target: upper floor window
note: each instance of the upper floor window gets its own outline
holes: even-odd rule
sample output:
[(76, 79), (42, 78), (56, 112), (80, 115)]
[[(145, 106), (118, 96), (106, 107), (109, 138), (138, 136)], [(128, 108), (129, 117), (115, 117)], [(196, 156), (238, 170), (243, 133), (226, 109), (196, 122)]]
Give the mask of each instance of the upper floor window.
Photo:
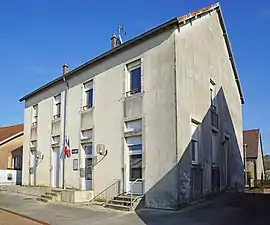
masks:
[(92, 129), (88, 129), (86, 130), (82, 130), (81, 133), (81, 139), (92, 139)]
[(142, 120), (140, 119), (136, 119), (138, 120), (133, 120), (125, 122), (125, 132), (136, 131), (141, 131), (142, 129)]
[(32, 124), (35, 125), (37, 124), (38, 120), (38, 105), (34, 105), (32, 108)]
[(192, 121), (191, 129), (191, 133), (192, 137), (191, 142), (191, 152), (192, 164), (198, 164), (199, 160), (198, 161), (199, 149), (199, 131), (198, 124), (193, 122)]
[(217, 98), (216, 94), (215, 85), (214, 81), (210, 80), (210, 93), (211, 109), (211, 125), (216, 128), (218, 128), (218, 120), (217, 103)]
[(52, 136), (52, 144), (60, 144), (60, 135), (55, 135), (57, 136)]
[(127, 64), (128, 74), (128, 87), (127, 94), (131, 95), (137, 93), (141, 92), (141, 61), (139, 60), (137, 61), (132, 63), (128, 65)]
[(84, 83), (84, 102), (83, 109), (87, 109), (92, 107), (93, 105), (93, 81), (89, 81), (89, 82)]
[(61, 115), (61, 94), (60, 94), (54, 97), (54, 119), (59, 118)]

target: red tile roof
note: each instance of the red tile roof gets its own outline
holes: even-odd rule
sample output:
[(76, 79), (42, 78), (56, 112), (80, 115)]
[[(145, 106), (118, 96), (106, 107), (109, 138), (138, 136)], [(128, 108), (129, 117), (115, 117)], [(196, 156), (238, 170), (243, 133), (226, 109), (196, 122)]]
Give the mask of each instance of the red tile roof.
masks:
[(0, 142), (1, 142), (12, 136), (17, 134), (23, 131), (24, 127), (23, 129), (23, 124), (18, 124), (9, 126), (1, 127), (0, 128)]
[(259, 129), (254, 129), (252, 130), (247, 130), (243, 132), (243, 140), (244, 144), (247, 144), (247, 157), (256, 157), (257, 159), (258, 155), (259, 140), (260, 134)]

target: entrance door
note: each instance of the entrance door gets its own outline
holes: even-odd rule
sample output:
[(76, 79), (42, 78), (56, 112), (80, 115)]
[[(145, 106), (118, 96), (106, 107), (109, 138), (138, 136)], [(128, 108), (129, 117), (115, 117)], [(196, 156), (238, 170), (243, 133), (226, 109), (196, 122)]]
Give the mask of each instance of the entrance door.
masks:
[(29, 172), (30, 180), (29, 178), (30, 184), (31, 185), (36, 185), (36, 150), (31, 150), (30, 153), (31, 151), (30, 156), (30, 165)]
[(91, 190), (92, 188), (92, 169), (93, 165), (92, 160), (92, 143), (91, 143), (84, 145), (85, 155), (85, 190)]
[(128, 157), (126, 173), (126, 180), (128, 181), (126, 184), (126, 192), (130, 192), (131, 190), (133, 194), (143, 195), (143, 191), (142, 170), (142, 143), (141, 136), (137, 136), (135, 137), (130, 137), (126, 138), (126, 142), (128, 147)]
[(60, 175), (60, 148), (58, 147), (54, 147), (52, 150), (52, 158), (51, 156), (52, 162), (51, 179), (51, 186), (54, 187), (59, 187)]

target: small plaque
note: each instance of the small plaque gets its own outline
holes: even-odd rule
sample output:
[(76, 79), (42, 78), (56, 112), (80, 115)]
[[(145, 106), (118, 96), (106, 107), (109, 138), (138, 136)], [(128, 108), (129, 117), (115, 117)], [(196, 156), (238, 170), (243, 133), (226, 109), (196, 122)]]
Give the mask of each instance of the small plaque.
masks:
[(78, 154), (79, 153), (79, 149), (72, 149), (72, 154)]
[(10, 181), (12, 180), (12, 174), (10, 173), (8, 174), (7, 175), (7, 180)]
[(78, 171), (78, 159), (73, 159), (73, 171)]

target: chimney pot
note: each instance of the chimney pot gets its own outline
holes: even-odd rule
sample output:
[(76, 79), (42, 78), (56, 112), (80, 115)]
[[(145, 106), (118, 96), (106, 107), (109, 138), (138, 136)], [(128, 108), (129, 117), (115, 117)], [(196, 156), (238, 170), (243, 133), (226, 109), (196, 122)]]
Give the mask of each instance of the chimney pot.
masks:
[(111, 38), (111, 47), (112, 49), (116, 47), (117, 47), (117, 38), (115, 34), (113, 34)]
[(68, 71), (68, 65), (66, 63), (62, 66), (63, 74), (66, 74)]

